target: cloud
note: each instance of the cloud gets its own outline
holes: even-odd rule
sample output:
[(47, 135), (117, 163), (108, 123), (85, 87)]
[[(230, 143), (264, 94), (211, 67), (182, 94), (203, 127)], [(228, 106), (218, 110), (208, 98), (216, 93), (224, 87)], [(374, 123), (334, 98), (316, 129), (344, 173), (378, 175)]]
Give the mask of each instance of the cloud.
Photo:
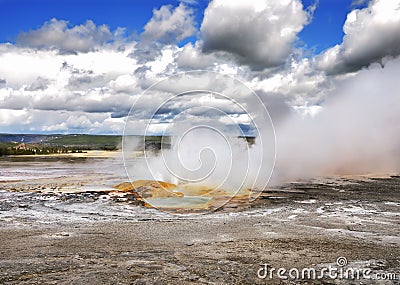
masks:
[(352, 7), (361, 6), (366, 4), (370, 1), (372, 0), (353, 0), (351, 4)]
[(150, 61), (154, 61), (155, 59), (161, 55), (161, 50), (163, 49), (164, 45), (158, 42), (154, 41), (144, 41), (146, 42), (141, 42), (137, 43), (133, 52), (129, 54), (129, 58), (130, 57), (136, 60), (138, 64), (145, 64)]
[(327, 50), (317, 59), (318, 66), (329, 74), (337, 74), (350, 72), (354, 72), (375, 62), (383, 64), (387, 61), (387, 57), (395, 57), (400, 54), (400, 35), (399, 31), (400, 23), (400, 0), (374, 0), (369, 3), (368, 7), (361, 9), (355, 9), (348, 14), (343, 29), (345, 35), (341, 44)]
[(97, 46), (102, 45), (113, 39), (114, 37), (108, 26), (104, 25), (96, 26), (94, 22), (90, 20), (86, 21), (84, 24), (71, 27), (68, 26), (68, 21), (60, 20), (53, 18), (37, 30), (32, 30), (28, 32), (24, 32), (19, 35), (17, 39), (17, 43), (23, 46), (33, 47), (41, 49), (56, 48), (63, 52), (71, 53), (92, 51)]
[(100, 88), (107, 84), (107, 79), (105, 79), (103, 75), (76, 75), (74, 74), (69, 78), (67, 87), (71, 90), (78, 91), (85, 91), (89, 90), (93, 88)]
[[(16, 113), (20, 110), (27, 110), (28, 114), (39, 112), (44, 115), (53, 113), (46, 113), (46, 111), (73, 113), (78, 111), (87, 114), (101, 113), (110, 118), (117, 118), (127, 114), (136, 94), (140, 94), (140, 89), (136, 87), (134, 75), (130, 75), (136, 67), (136, 61), (127, 55), (132, 52), (135, 44), (127, 44), (124, 51), (119, 50), (117, 46), (107, 46), (95, 51), (84, 53), (63, 55), (54, 50), (37, 50), (27, 47), (22, 47), (10, 44), (0, 44), (0, 78), (7, 77), (7, 84), (0, 85), (0, 106), (1, 112), (11, 113), (13, 109)], [(51, 127), (50, 118), (48, 124), (40, 120), (29, 120), (28, 117), (21, 121), (19, 127), (13, 122), (14, 130), (19, 130), (31, 131), (23, 126), (27, 123), (37, 131), (42, 131), (45, 124), (48, 131)], [(9, 130), (9, 127), (5, 126), (0, 131)]]
[(18, 89), (23, 85), (27, 86), (38, 80), (38, 77), (51, 79), (56, 77), (59, 73), (59, 70), (61, 65), (62, 59), (56, 56), (57, 52), (55, 51), (38, 51), (36, 52), (32, 49), (17, 47), (10, 44), (0, 44), (0, 68), (0, 78), (7, 78), (7, 86), (8, 86), (14, 89)]
[(256, 70), (278, 66), (284, 63), (291, 51), (293, 42), (296, 38), (297, 33), (301, 31), (308, 20), (308, 14), (303, 9), (301, 1), (297, 0), (274, 1), (270, 0), (240, 1), (239, 0), (233, 1), (213, 0), (206, 9), (204, 15), (204, 19), (201, 26), (201, 31), (203, 43), (203, 50), (205, 53), (218, 52), (225, 52), (235, 57), (240, 64), (247, 65)]
[(324, 72), (316, 70), (312, 60), (305, 58), (296, 60), (294, 58), (290, 63), (286, 64), (285, 68), (279, 71), (276, 71), (264, 78), (256, 78), (252, 80), (252, 86), (256, 91), (260, 90), (262, 92), (267, 93), (276, 97), (281, 97), (292, 106), (297, 107), (303, 107), (312, 106), (316, 104), (320, 104), (325, 98), (331, 87), (332, 79), (327, 77)]
[(144, 27), (144, 32), (141, 34), (140, 41), (136, 44), (135, 49), (129, 56), (136, 59), (139, 64), (144, 64), (153, 61), (162, 56), (162, 51), (165, 47), (165, 45), (171, 45), (179, 43), (184, 39), (194, 35), (196, 32), (194, 16), (194, 11), (182, 3), (175, 8), (171, 5), (165, 5), (153, 10), (153, 16)]
[[(5, 110), (26, 110), (30, 113), (49, 115), (59, 112), (72, 115), (80, 112), (79, 119), (70, 119), (69, 124), (51, 120), (47, 123), (41, 120), (29, 120), (30, 127), (38, 131), (66, 130), (69, 126), (73, 127), (72, 121), (81, 122), (87, 132), (92, 131), (97, 121), (90, 126), (81, 116), (90, 117), (94, 114), (102, 114), (112, 121), (123, 118), (127, 116), (132, 104), (144, 90), (161, 79), (176, 72), (194, 69), (206, 69), (232, 75), (240, 78), (251, 85), (263, 95), (263, 100), (273, 107), (273, 117), (280, 121), (289, 112), (287, 103), (294, 101), (286, 99), (292, 94), (305, 97), (309, 92), (299, 92), (302, 88), (300, 83), (307, 85), (308, 80), (315, 80), (309, 65), (301, 62), (286, 71), (281, 71), (283, 80), (273, 89), (267, 79), (261, 81), (257, 79), (257, 72), (252, 72), (246, 67), (239, 66), (227, 56), (222, 56), (217, 52), (206, 54), (202, 52), (201, 42), (188, 43), (183, 47), (179, 47), (175, 44), (152, 43), (158, 47), (155, 56), (141, 57), (143, 45), (151, 48), (152, 44), (145, 42), (131, 43), (125, 42), (122, 50), (120, 45), (102, 45), (91, 51), (74, 54), (60, 54), (58, 50), (8, 44), (0, 44), (0, 78), (7, 78), (7, 85), (0, 86), (0, 109)], [(179, 110), (190, 108), (197, 111), (189, 114), (191, 122), (210, 119), (210, 111), (203, 109), (196, 109), (195, 106), (204, 104), (197, 98), (185, 97), (164, 106), (155, 119), (154, 129), (160, 130), (168, 127), (167, 120), (179, 113)], [(167, 86), (163, 85), (139, 104), (135, 114), (139, 119), (149, 117), (154, 107), (160, 105), (167, 94), (185, 91), (193, 85), (192, 80), (181, 80), (175, 84)], [(233, 108), (229, 103), (216, 100), (211, 103), (239, 122), (243, 117), (240, 110)], [(202, 89), (218, 90), (223, 93), (227, 87), (219, 84), (214, 78), (207, 78), (202, 82), (197, 82)], [(13, 125), (16, 129), (24, 129), (22, 122), (20, 127)], [(138, 133), (142, 125), (137, 125)], [(288, 84), (288, 91), (284, 90)], [(109, 123), (116, 129), (116, 125)], [(316, 86), (312, 85), (307, 90)], [(63, 117), (66, 121), (69, 117)]]
[[(106, 37), (92, 37), (100, 27), (89, 21), (84, 25), (69, 27), (67, 22), (54, 20), (46, 23), (37, 30), (22, 34), (18, 40), (33, 38), (17, 44), (0, 44), (0, 78), (7, 78), (7, 85), (0, 86), (0, 109), (13, 118), (12, 109), (17, 115), (20, 110), (27, 110), (24, 114), (14, 120), (5, 120), (2, 131), (11, 128), (33, 132), (97, 132), (99, 127), (107, 133), (106, 125), (114, 131), (121, 130), (120, 126), (137, 97), (152, 84), (169, 75), (183, 70), (198, 69), (208, 69), (238, 76), (242, 73), (244, 81), (253, 80), (254, 73), (247, 73), (247, 68), (242, 69), (227, 56), (222, 56), (217, 52), (203, 54), (201, 41), (194, 43), (188, 43), (183, 47), (176, 46), (178, 41), (193, 33), (194, 26), (193, 11), (181, 3), (178, 7), (166, 6), (154, 11), (154, 17), (149, 21), (139, 42), (130, 42), (122, 40), (123, 44), (108, 44), (108, 37), (112, 42), (114, 34), (106, 32)], [(192, 97), (188, 96), (164, 105), (156, 116), (153, 129), (158, 131), (168, 127), (167, 121), (188, 108), (194, 111), (186, 114), (191, 122), (208, 120), (219, 121), (218, 115), (215, 119), (207, 108), (195, 108), (205, 104), (202, 97)], [(184, 91), (192, 86), (192, 80), (181, 80), (175, 84), (163, 86), (138, 104), (135, 114), (139, 119), (151, 116), (150, 112), (163, 103), (163, 98), (169, 94)], [(230, 101), (213, 100), (208, 103), (226, 112), (229, 118), (245, 126), (246, 124), (241, 110), (233, 107)], [(218, 85), (214, 78), (205, 78), (204, 82), (197, 82), (201, 88), (224, 91), (227, 87)], [(267, 99), (281, 112), (286, 106), (276, 97)], [(76, 39), (85, 41), (85, 45), (65, 46), (65, 41), (72, 40), (71, 45)], [(142, 126), (139, 122), (136, 127), (138, 132), (143, 131)], [(50, 117), (58, 113), (63, 114), (56, 119)], [(60, 53), (60, 50), (68, 50), (72, 52)], [(105, 32), (110, 30), (105, 26)], [(59, 41), (49, 41), (57, 38)]]
[(187, 43), (179, 52), (177, 55), (176, 62), (179, 68), (183, 70), (191, 70), (202, 69), (200, 70), (210, 69), (214, 68), (216, 65), (225, 63), (222, 59), (214, 54), (204, 54), (201, 49), (201, 48), (197, 43), (195, 46), (191, 43)]
[(36, 80), (26, 87), (25, 88), (26, 91), (34, 91), (43, 90), (47, 89), (50, 82), (48, 79), (44, 78), (43, 78), (39, 76)]
[(41, 127), (37, 131), (49, 133), (84, 133), (88, 132), (94, 134), (109, 133), (107, 134), (119, 133), (122, 131), (123, 125), (123, 121), (120, 119), (113, 119), (107, 114), (94, 114), (79, 112), (68, 112), (62, 113), (58, 112), (59, 116), (40, 123), (39, 115), (54, 116), (54, 112), (50, 111), (34, 111), (32, 119)]
[(109, 84), (110, 88), (112, 88), (115, 92), (120, 93), (127, 93), (134, 92), (137, 84), (137, 80), (134, 76), (125, 74), (119, 76), (114, 80), (112, 80)]
[(45, 110), (16, 110), (2, 109), (0, 113), (0, 127), (3, 132), (15, 133), (17, 129), (19, 133), (27, 133), (31, 132), (36, 133), (79, 133), (106, 134), (121, 133), (124, 125), (124, 120), (120, 118), (111, 118), (109, 114), (90, 113), (86, 113), (78, 111), (72, 112), (65, 112)]
[(194, 24), (194, 14), (193, 10), (187, 7), (182, 2), (178, 7), (174, 8), (170, 5), (161, 6), (160, 9), (153, 9), (153, 16), (150, 20), (144, 27), (144, 31), (141, 36), (146, 40), (157, 41), (164, 43), (175, 43), (193, 35), (196, 31)]

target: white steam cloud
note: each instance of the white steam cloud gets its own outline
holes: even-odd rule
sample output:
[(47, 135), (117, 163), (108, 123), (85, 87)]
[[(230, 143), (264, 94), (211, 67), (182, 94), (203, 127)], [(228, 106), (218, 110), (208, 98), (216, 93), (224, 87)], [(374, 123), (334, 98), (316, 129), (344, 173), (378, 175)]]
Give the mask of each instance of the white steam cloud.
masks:
[[(400, 94), (397, 88), (400, 71), (400, 58), (388, 63), (385, 67), (373, 66), (341, 82), (321, 107), (321, 111), (313, 116), (301, 116), (295, 112), (289, 112), (287, 118), (276, 125), (276, 162), (270, 185), (279, 184), (286, 181), (317, 176), (349, 174), (391, 173), (400, 171)], [(225, 122), (212, 112), (196, 109), (191, 115), (199, 115), (210, 118), (197, 126), (191, 123), (190, 117), (186, 113), (181, 122), (187, 122), (178, 124), (179, 120), (174, 121), (177, 128), (169, 130), (169, 134), (177, 135), (177, 140), (173, 141), (171, 149), (163, 151), (163, 155), (146, 158), (132, 169), (132, 177), (167, 181), (173, 183), (195, 183), (205, 186), (231, 190), (264, 188), (274, 165), (275, 148), (271, 138), (275, 132), (265, 123), (268, 117), (259, 113), (256, 100), (252, 102), (247, 98), (244, 105), (249, 116), (259, 123), (260, 119), (264, 124), (257, 124), (256, 143), (250, 146), (243, 140), (236, 137), (244, 134), (241, 126), (238, 122), (232, 121), (233, 128), (227, 128)], [(226, 83), (225, 91), (239, 90)]]
[[(272, 173), (275, 157), (275, 138), (272, 122), (262, 102), (252, 90), (234, 78), (212, 72), (191, 72), (173, 76), (157, 84), (148, 90), (135, 103), (126, 124), (124, 142), (124, 154), (128, 175), (131, 181), (142, 179), (159, 180), (181, 185), (188, 185), (197, 186), (220, 190), (234, 194), (243, 189), (265, 188)], [(159, 103), (148, 107), (155, 109), (150, 118), (144, 118), (144, 135), (151, 129), (153, 124), (158, 125), (160, 120), (166, 123), (166, 127), (162, 132), (172, 138), (171, 147), (164, 148), (158, 156), (149, 155), (141, 159), (132, 156), (132, 150), (135, 144), (130, 137), (131, 132), (137, 130), (137, 124), (140, 108), (152, 93), (158, 93), (160, 99)], [(257, 145), (250, 146), (243, 137), (249, 134), (257, 137)], [(173, 86), (187, 86), (181, 90), (174, 90)]]
[(294, 115), (281, 127), (277, 131), (277, 163), (273, 179), (275, 181), (289, 180), (297, 178), (310, 177), (318, 175), (379, 173), (396, 172), (400, 170), (400, 93), (398, 89), (398, 76), (400, 72), (400, 58), (390, 62), (383, 69), (379, 66), (373, 66), (344, 81), (332, 93), (323, 106), (323, 110), (313, 117), (302, 118)]

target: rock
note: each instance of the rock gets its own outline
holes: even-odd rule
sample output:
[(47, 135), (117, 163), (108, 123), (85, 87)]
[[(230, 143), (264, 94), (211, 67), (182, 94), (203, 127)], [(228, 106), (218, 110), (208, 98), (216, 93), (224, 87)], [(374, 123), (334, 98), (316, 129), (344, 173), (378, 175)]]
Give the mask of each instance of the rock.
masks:
[(138, 180), (131, 182), (125, 182), (115, 185), (114, 188), (122, 192), (128, 192), (131, 194), (137, 195), (137, 198), (158, 198), (179, 197), (183, 197), (184, 195), (183, 193), (176, 191), (177, 186), (174, 184), (161, 181), (145, 180)]
[(147, 180), (135, 180), (137, 181), (129, 182), (125, 182), (118, 184), (113, 187), (121, 191), (129, 191), (136, 190), (139, 188), (144, 186), (161, 187), (167, 190), (172, 190), (178, 187), (174, 184), (161, 181)]
[(134, 188), (134, 184), (129, 182), (123, 182), (119, 184), (113, 186), (113, 188), (120, 190), (118, 191), (127, 192), (132, 191), (136, 188)]

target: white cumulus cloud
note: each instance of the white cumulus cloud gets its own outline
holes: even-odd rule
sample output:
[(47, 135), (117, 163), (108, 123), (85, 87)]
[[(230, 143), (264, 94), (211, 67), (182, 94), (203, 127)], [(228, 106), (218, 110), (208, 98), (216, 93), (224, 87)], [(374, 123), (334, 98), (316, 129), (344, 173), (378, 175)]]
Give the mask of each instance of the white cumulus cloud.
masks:
[(113, 39), (113, 35), (108, 26), (104, 25), (96, 26), (94, 22), (88, 19), (84, 24), (71, 27), (68, 26), (68, 21), (60, 20), (53, 18), (38, 29), (22, 33), (18, 36), (17, 41), (20, 45), (38, 48), (55, 48), (60, 50), (63, 52), (87, 52), (92, 51), (95, 47), (103, 44)]
[(178, 42), (188, 37), (193, 35), (196, 31), (194, 24), (194, 19), (193, 10), (181, 3), (178, 7), (174, 8), (170, 5), (165, 5), (160, 7), (160, 9), (153, 9), (153, 16), (150, 20), (144, 27), (144, 31), (142, 35), (145, 39), (159, 41), (165, 43), (173, 43)]
[(205, 11), (204, 18), (201, 28), (203, 43), (203, 51), (207, 53), (212, 52), (225, 52), (234, 56), (240, 64), (248, 65), (254, 69), (262, 69), (270, 67), (274, 67), (282, 64), (290, 53), (292, 48), (292, 44), (296, 37), (297, 33), (301, 31), (308, 20), (308, 16), (307, 12), (303, 10), (303, 6), (300, 0), (285, 0), (281, 1), (267, 0), (261, 0), (245, 1), (237, 0), (231, 1), (217, 0), (213, 0), (209, 5)]
[(400, 55), (400, 35), (399, 31), (400, 25), (400, 0), (374, 0), (369, 3), (368, 7), (361, 9), (355, 9), (348, 14), (343, 29), (345, 35), (341, 44), (329, 49), (322, 54), (318, 60), (319, 67), (331, 74), (354, 72), (375, 62), (383, 64), (387, 61), (387, 57), (395, 57)]

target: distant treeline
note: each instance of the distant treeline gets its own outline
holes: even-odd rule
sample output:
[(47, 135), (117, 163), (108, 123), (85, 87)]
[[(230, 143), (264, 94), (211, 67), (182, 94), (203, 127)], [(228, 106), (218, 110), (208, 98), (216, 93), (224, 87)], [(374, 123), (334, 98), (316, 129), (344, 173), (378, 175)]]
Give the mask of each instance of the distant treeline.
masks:
[[(81, 148), (77, 147), (45, 147), (47, 146), (41, 147), (26, 147), (22, 148), (20, 147), (0, 146), (0, 156), (13, 155), (45, 155), (54, 154), (77, 153), (82, 153), (88, 150), (94, 149), (90, 147)], [(105, 147), (95, 148), (97, 150), (105, 150), (112, 151), (118, 148), (115, 146), (103, 146)]]
[(42, 155), (58, 153), (69, 153), (68, 149), (64, 148), (47, 147), (39, 148), (29, 148), (7, 147), (3, 146), (1, 147), (0, 148), (0, 156), (9, 155)]
[(74, 153), (81, 153), (90, 150), (106, 150), (110, 151), (117, 150), (121, 143), (122, 136), (112, 135), (88, 135), (84, 134), (68, 135), (58, 135), (60, 134), (48, 135), (20, 134), (0, 134), (0, 156), (9, 155), (44, 155), (51, 154)]

